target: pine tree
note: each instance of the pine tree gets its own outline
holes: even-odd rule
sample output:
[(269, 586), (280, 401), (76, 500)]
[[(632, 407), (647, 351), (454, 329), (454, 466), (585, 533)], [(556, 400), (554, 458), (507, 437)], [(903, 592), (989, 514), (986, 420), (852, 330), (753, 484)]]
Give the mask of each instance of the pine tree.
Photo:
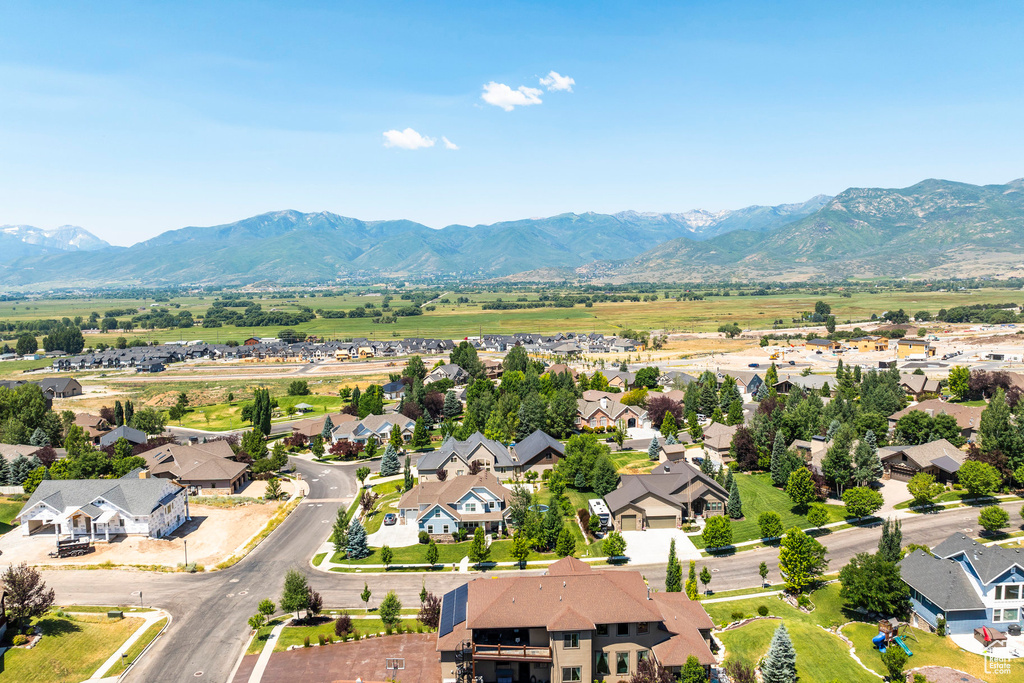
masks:
[(124, 409), (122, 403), (118, 399), (115, 403), (114, 410), (115, 426), (121, 426), (125, 424), (124, 415)]
[(762, 386), (773, 387), (778, 383), (778, 373), (776, 365), (773, 361), (767, 371)]
[(124, 406), (124, 423), (130, 426), (134, 415), (134, 408), (133, 404), (131, 400), (126, 400)]
[(833, 419), (828, 426), (826, 433), (826, 441), (831, 442), (836, 435), (841, 425), (838, 419)]
[(415, 448), (422, 448), (428, 446), (430, 443), (430, 437), (427, 431), (423, 417), (421, 417), (416, 420), (412, 438), (412, 446)]
[(768, 651), (761, 665), (762, 679), (764, 683), (793, 683), (797, 680), (796, 667), (796, 654), (784, 623), (780, 623), (773, 636)]
[(733, 475), (731, 467), (727, 466), (723, 466), (725, 473), (724, 487), (727, 491), (731, 491), (733, 484)]
[(893, 563), (899, 562), (901, 558), (902, 534), (900, 519), (887, 519), (883, 521), (882, 532), (878, 546), (878, 553), (887, 561)]
[(884, 470), (877, 451), (873, 432), (869, 429), (858, 443), (854, 452), (853, 473), (853, 480), (861, 486), (869, 485), (881, 478)]
[(776, 434), (771, 454), (770, 469), (771, 477), (774, 485), (779, 486), (784, 486), (788, 480), (789, 472), (785, 440), (781, 429)]
[(365, 529), (356, 517), (354, 517), (348, 529), (348, 537), (346, 550), (349, 558), (354, 559), (361, 559), (370, 555), (370, 550), (367, 541), (367, 535)]
[(0, 456), (0, 486), (8, 486), (12, 477), (9, 465), (7, 461), (4, 457)]
[(657, 436), (653, 436), (650, 443), (648, 450), (648, 454), (649, 460), (653, 461), (657, 461), (659, 458), (659, 450), (660, 450), (658, 441)]
[(412, 489), (414, 484), (414, 478), (411, 469), (411, 458), (407, 455), (404, 465), (404, 488), (407, 492)]
[(678, 427), (677, 422), (673, 413), (666, 411), (661, 426), (660, 433), (667, 438), (674, 439), (675, 435), (678, 431)]
[(674, 537), (670, 542), (670, 546), (667, 566), (666, 571), (666, 592), (681, 592), (682, 588), (681, 583), (681, 566), (676, 555), (676, 548)]
[(455, 419), (461, 411), (462, 407), (460, 402), (458, 399), (454, 390), (448, 390), (445, 395), (443, 406), (443, 412), (446, 419)]
[(324, 442), (328, 442), (331, 440), (334, 427), (333, 422), (329, 414), (325, 416), (324, 424), (322, 429), (320, 435)]
[(398, 473), (400, 469), (400, 465), (397, 451), (391, 443), (388, 443), (381, 461), (380, 472), (382, 477), (392, 476)]
[(675, 435), (674, 434), (670, 434), (667, 438), (665, 443), (667, 444), (665, 445), (676, 445), (679, 443)]
[(39, 427), (37, 427), (32, 434), (29, 441), (30, 445), (41, 448), (50, 445), (49, 437), (43, 429)]
[(729, 489), (729, 496), (727, 506), (729, 516), (734, 519), (739, 519), (743, 517), (742, 502), (740, 497), (739, 488), (734, 481)]

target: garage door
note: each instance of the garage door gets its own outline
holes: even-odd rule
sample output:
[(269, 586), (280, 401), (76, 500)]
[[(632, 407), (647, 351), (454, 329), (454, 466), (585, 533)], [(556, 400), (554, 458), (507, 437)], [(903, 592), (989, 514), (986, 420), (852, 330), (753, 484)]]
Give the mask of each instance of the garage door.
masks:
[(648, 518), (648, 528), (655, 529), (666, 529), (675, 528), (676, 517), (672, 516), (656, 516)]
[(636, 515), (621, 515), (621, 524), (622, 530), (637, 530)]
[(891, 465), (890, 474), (892, 479), (900, 481), (908, 481), (917, 472), (911, 468), (897, 464)]

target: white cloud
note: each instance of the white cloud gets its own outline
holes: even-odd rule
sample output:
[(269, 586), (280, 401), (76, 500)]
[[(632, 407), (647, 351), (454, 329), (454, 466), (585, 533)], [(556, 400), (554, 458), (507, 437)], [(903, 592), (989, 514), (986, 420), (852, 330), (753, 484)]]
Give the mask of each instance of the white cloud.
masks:
[(506, 111), (511, 111), (517, 106), (529, 106), (543, 103), (540, 97), (542, 90), (525, 86), (521, 86), (514, 91), (510, 86), (492, 81), (484, 85), (483, 100), (488, 103), (502, 108)]
[(412, 128), (407, 128), (402, 131), (394, 129), (383, 132), (385, 147), (395, 147), (403, 149), (412, 150), (431, 147), (435, 145), (436, 139), (423, 136)]
[(446, 137), (442, 135), (441, 139), (444, 145), (445, 149), (452, 150), (458, 150), (459, 146), (452, 142)]
[(572, 87), (575, 83), (574, 79), (568, 76), (563, 76), (552, 70), (547, 77), (539, 79), (541, 84), (547, 87), (547, 91), (563, 91), (572, 92)]

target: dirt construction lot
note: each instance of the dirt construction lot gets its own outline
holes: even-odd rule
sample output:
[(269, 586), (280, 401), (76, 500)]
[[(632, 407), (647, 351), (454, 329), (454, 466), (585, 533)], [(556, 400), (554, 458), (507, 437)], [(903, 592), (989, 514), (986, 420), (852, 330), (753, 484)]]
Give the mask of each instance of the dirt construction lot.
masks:
[(135, 536), (119, 536), (108, 544), (101, 541), (94, 544), (95, 550), (83, 556), (63, 559), (50, 558), (47, 554), (55, 549), (55, 541), (52, 535), (23, 536), (19, 527), (0, 537), (0, 550), (5, 558), (11, 558), (37, 565), (68, 564), (90, 565), (108, 562), (129, 565), (157, 565), (176, 566), (184, 562), (184, 539), (188, 540), (188, 561), (210, 567), (225, 559), (262, 529), (283, 503), (270, 502), (266, 503), (252, 503), (229, 508), (190, 504), (191, 521), (185, 523), (167, 539), (157, 539)]

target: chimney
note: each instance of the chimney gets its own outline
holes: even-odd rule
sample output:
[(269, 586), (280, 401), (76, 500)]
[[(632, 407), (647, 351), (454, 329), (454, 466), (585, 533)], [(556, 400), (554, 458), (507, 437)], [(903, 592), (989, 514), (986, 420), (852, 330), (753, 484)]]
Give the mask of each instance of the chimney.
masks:
[(150, 478), (150, 473), (148, 469), (144, 469), (140, 471), (138, 475), (140, 479), (146, 479)]
[(929, 417), (934, 417), (934, 409), (929, 408), (924, 411)]

